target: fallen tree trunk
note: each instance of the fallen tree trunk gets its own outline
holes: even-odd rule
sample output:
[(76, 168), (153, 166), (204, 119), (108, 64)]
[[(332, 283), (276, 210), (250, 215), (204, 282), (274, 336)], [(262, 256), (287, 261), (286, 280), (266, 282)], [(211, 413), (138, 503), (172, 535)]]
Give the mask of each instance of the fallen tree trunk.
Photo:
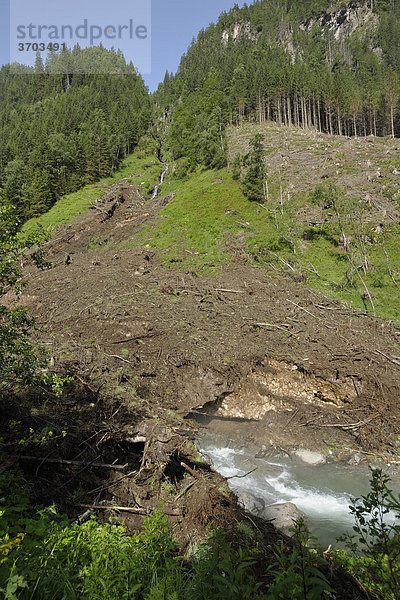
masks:
[[(94, 505), (78, 503), (73, 505), (75, 506), (88, 509), (97, 510), (112, 510), (129, 513), (143, 515), (149, 515), (157, 509), (147, 508), (126, 507), (107, 505)], [(182, 513), (178, 510), (169, 510), (163, 509), (164, 513), (169, 516), (181, 516)]]
[(69, 460), (48, 458), (28, 456), (21, 456), (15, 457), (21, 460), (23, 460), (39, 462), (44, 463), (57, 464), (69, 466), (74, 466), (93, 467), (109, 469), (123, 471), (127, 466), (127, 464), (123, 465), (102, 463), (95, 462), (89, 463), (83, 461)]

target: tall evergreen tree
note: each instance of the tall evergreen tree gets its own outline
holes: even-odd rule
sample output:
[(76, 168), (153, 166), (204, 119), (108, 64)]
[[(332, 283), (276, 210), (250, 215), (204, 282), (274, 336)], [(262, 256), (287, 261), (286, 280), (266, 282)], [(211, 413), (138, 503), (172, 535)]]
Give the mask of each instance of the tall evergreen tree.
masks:
[(350, 13), (363, 10), (371, 11), (362, 25), (358, 26), (356, 13), (347, 23), (342, 21), (347, 12), (341, 10), (346, 3), (335, 4), (328, 0), (289, 0), (259, 0), (242, 8), (234, 6), (231, 11), (222, 14), (218, 23), (202, 31), (183, 57), (176, 75), (169, 74), (154, 96), (160, 106), (175, 106), (173, 151), (175, 156), (190, 155), (189, 142), (193, 128), (188, 117), (182, 118), (190, 103), (196, 111), (200, 108), (199, 119), (203, 124), (202, 107), (192, 100), (199, 97), (211, 72), (215, 74), (221, 96), (218, 103), (225, 123), (241, 124), (246, 120), (262, 122), (271, 119), (280, 124), (311, 128), (334, 135), (400, 135), (399, 101), (400, 53), (398, 41), (400, 34), (400, 3), (392, 0), (380, 0), (364, 5), (349, 3), (347, 7)]
[(243, 181), (242, 185), (245, 196), (252, 201), (262, 202), (265, 198), (266, 169), (265, 164), (265, 150), (262, 141), (264, 137), (260, 134), (256, 134), (250, 142), (252, 149), (246, 156), (244, 160), (244, 164), (248, 169)]
[[(34, 69), (21, 66), (21, 74), (15, 75), (7, 65), (0, 70), (0, 185), (8, 202), (14, 206), (20, 218), (25, 219), (47, 210), (64, 194), (76, 190), (86, 183), (112, 173), (136, 144), (148, 125), (151, 113), (149, 96), (143, 81), (132, 65), (126, 65), (122, 53), (98, 48), (80, 49), (77, 45), (72, 51), (50, 52), (45, 65), (38, 52)], [(87, 74), (90, 70), (105, 74)]]

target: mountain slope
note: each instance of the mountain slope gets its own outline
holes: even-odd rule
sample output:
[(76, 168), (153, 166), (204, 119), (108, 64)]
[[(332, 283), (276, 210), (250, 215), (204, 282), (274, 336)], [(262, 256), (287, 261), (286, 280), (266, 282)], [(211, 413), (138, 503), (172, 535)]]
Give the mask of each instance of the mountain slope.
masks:
[[(90, 213), (61, 228), (45, 248), (45, 256), (54, 267), (34, 276), (20, 299), (42, 326), (36, 335), (39, 343), (50, 344), (54, 365), (68, 364), (80, 373), (86, 373), (93, 388), (102, 385), (102, 393), (123, 403), (132, 416), (123, 427), (127, 437), (132, 430), (133, 414), (139, 412), (176, 419), (208, 404), (209, 409), (251, 385), (253, 370), (264, 374), (284, 370), (284, 365), (299, 366), (314, 391), (310, 402), (300, 398), (289, 375), (290, 394), (281, 406), (279, 398), (267, 400), (276, 404), (268, 418), (274, 419), (274, 429), (266, 428), (266, 435), (285, 447), (298, 444), (306, 434), (309, 448), (325, 449), (326, 429), (304, 429), (304, 423), (314, 415), (323, 415), (324, 421), (334, 423), (351, 416), (354, 409), (360, 422), (371, 417), (370, 398), (381, 411), (379, 417), (357, 429), (357, 442), (367, 451), (394, 453), (398, 430), (397, 371), (389, 361), (397, 362), (398, 329), (330, 299), (265, 264), (255, 264), (248, 253), (247, 236), (254, 239), (256, 223), (265, 219), (264, 211), (250, 203), (255, 212), (245, 212), (247, 201), (235, 194), (227, 171), (199, 173), (187, 182), (173, 182), (176, 193), (146, 202), (126, 180), (113, 186)], [(351, 432), (333, 429), (331, 438), (353, 448)], [(302, 412), (289, 431), (284, 426), (296, 407)], [(250, 411), (252, 404), (243, 401), (242, 411)], [(258, 389), (265, 403), (270, 394)], [(258, 237), (269, 234), (259, 226)], [(215, 253), (209, 241), (215, 235)], [(198, 202), (189, 204), (189, 193)], [(208, 175), (219, 176), (209, 183)]]
[(174, 115), (169, 136), (169, 145), (174, 158), (189, 156), (191, 164), (204, 162), (200, 149), (196, 150), (198, 135), (195, 122), (187, 115), (209, 115), (216, 110), (221, 110), (223, 123), (240, 124), (245, 120), (264, 122), (271, 119), (279, 124), (294, 125), (339, 135), (364, 136), (368, 135), (393, 136), (400, 134), (398, 111), (400, 92), (400, 51), (398, 42), (400, 30), (400, 7), (398, 2), (360, 2), (342, 3), (271, 0), (261, 0), (241, 9), (236, 7), (221, 16), (217, 23), (202, 31), (183, 58), (176, 75), (167, 74), (155, 97), (160, 106), (171, 108)]
[[(126, 65), (124, 58), (118, 53), (97, 48), (82, 50), (75, 48), (72, 52), (66, 51), (51, 57), (45, 67), (38, 60), (35, 73), (15, 74), (8, 65), (0, 70), (0, 186), (3, 190), (4, 200), (12, 204), (23, 221), (48, 210), (62, 195), (75, 191), (86, 184), (112, 174), (135, 145), (148, 126), (150, 115), (150, 100), (142, 79), (136, 72), (133, 65)], [(96, 65), (97, 70), (102, 63), (106, 74), (80, 74), (87, 63)], [(61, 61), (68, 61), (68, 68), (62, 68)]]
[[(39, 377), (34, 387), (10, 387), (2, 399), (0, 491), (4, 510), (0, 511), (0, 583), (23, 598), (94, 597), (106, 600), (134, 594), (141, 598), (263, 598), (321, 596), (330, 583), (338, 600), (370, 599), (368, 588), (395, 600), (398, 565), (389, 564), (388, 551), (398, 558), (396, 539), (377, 533), (379, 545), (364, 556), (338, 554), (329, 546), (325, 553), (309, 552), (307, 527), (298, 522), (294, 540), (282, 539), (270, 524), (242, 508), (224, 479), (208, 466), (193, 444), (200, 432), (196, 422), (219, 421), (223, 434), (233, 438), (232, 421), (242, 423), (240, 444), (255, 443), (254, 456), (317, 455), (317, 462), (332, 461), (338, 471), (377, 465), (398, 477), (400, 398), (399, 286), (400, 282), (398, 140), (382, 135), (397, 133), (397, 66), (387, 42), (397, 25), (396, 3), (355, 4), (270, 0), (222, 15), (219, 23), (200, 34), (176, 76), (167, 76), (156, 96), (155, 122), (117, 173), (117, 166), (147, 128), (150, 104), (142, 80), (114, 54), (106, 55), (121, 76), (53, 76), (51, 70), (17, 80), (3, 72), (7, 95), (0, 125), (9, 136), (2, 155), (2, 203), (16, 202), (21, 219), (56, 204), (40, 218), (26, 223), (25, 234), (38, 222), (58, 228), (37, 256), (41, 271), (24, 260), (20, 270), (29, 281), (19, 294), (12, 289), (0, 299), (7, 309), (17, 300), (35, 317), (34, 344), (47, 351), (49, 373), (56, 373), (52, 386)], [(255, 146), (261, 180), (256, 201), (249, 201), (245, 184)], [(112, 176), (56, 201), (60, 194), (112, 172)], [(16, 462), (31, 486), (33, 509), (19, 473), (7, 473)], [(169, 174), (156, 199), (150, 194), (161, 172)], [(20, 257), (7, 250), (4, 271), (18, 265)], [(41, 507), (54, 501), (70, 518)], [(27, 127), (32, 148), (24, 146), (21, 135)], [(112, 520), (124, 517), (125, 527), (108, 522), (111, 510)], [(373, 570), (377, 547), (382, 569)], [(19, 127), (16, 141), (6, 126)], [(210, 538), (214, 526), (223, 529)]]
[(219, 272), (223, 263), (231, 260), (237, 252), (261, 265), (273, 268), (362, 310), (376, 313), (378, 317), (400, 321), (399, 296), (400, 274), (399, 236), (400, 206), (399, 198), (400, 172), (398, 141), (387, 138), (346, 138), (267, 123), (262, 125), (251, 124), (227, 128), (228, 160), (232, 164), (235, 157), (248, 154), (254, 134), (260, 135), (265, 150), (266, 186), (262, 203), (251, 202), (245, 197), (242, 183), (235, 178), (234, 168), (215, 170), (197, 169), (194, 173), (184, 174), (180, 168), (181, 158), (171, 166), (171, 174), (162, 188), (163, 195), (173, 194), (160, 223), (145, 233), (146, 240), (162, 251), (164, 262), (181, 267), (181, 262), (201, 273)]

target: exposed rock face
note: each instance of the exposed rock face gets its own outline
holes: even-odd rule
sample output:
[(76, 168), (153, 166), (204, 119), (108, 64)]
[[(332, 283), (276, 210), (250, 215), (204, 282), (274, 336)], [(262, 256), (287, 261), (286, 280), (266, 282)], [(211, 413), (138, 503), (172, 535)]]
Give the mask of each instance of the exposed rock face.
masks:
[(256, 42), (258, 35), (252, 31), (250, 23), (236, 23), (231, 30), (227, 30), (227, 29), (222, 32), (222, 39), (225, 45), (230, 39), (235, 40), (240, 39), (248, 39)]
[(320, 405), (327, 405), (340, 406), (353, 400), (356, 395), (353, 383), (346, 379), (335, 381), (326, 380), (303, 371), (295, 365), (281, 361), (269, 359), (263, 368), (256, 368), (244, 379), (239, 389), (231, 394), (226, 395), (220, 405), (217, 414), (225, 417), (261, 420), (270, 411), (280, 411), (286, 408), (294, 409), (301, 403)]
[(319, 25), (325, 32), (330, 31), (338, 42), (352, 35), (358, 29), (367, 26), (369, 27), (374, 26), (378, 23), (378, 18), (371, 8), (365, 5), (358, 6), (355, 2), (346, 7), (326, 13), (315, 19), (311, 20), (305, 25), (301, 29), (310, 31), (314, 25)]
[[(304, 31), (310, 34), (315, 27), (320, 28), (322, 35), (330, 34), (336, 42), (342, 43), (357, 31), (371, 31), (375, 30), (379, 23), (379, 17), (374, 12), (371, 7), (364, 4), (360, 5), (356, 2), (352, 2), (346, 7), (333, 9), (307, 21), (299, 27)], [(252, 30), (250, 23), (246, 22), (237, 22), (229, 29), (224, 29), (222, 33), (222, 41), (226, 46), (230, 40), (237, 41), (244, 39), (256, 42), (259, 36), (259, 32)], [(302, 57), (302, 52), (297, 45), (294, 39), (294, 32), (291, 26), (284, 22), (282, 22), (276, 41), (279, 45), (284, 46), (291, 57), (293, 61)], [(381, 48), (377, 47), (373, 50), (379, 55), (382, 53)], [(333, 54), (328, 60), (333, 60)]]
[(290, 503), (277, 504), (268, 506), (262, 511), (261, 516), (266, 520), (272, 520), (272, 523), (276, 529), (287, 535), (292, 535), (291, 529), (295, 521), (301, 518), (305, 518), (306, 516), (303, 512), (298, 509), (295, 504), (288, 502)]

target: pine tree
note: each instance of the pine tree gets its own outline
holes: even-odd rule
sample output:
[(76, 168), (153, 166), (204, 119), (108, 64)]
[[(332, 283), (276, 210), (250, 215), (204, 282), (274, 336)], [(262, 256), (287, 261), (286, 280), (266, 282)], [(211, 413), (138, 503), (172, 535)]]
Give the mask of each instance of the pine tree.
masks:
[(266, 179), (265, 156), (265, 150), (262, 142), (263, 136), (260, 134), (256, 134), (250, 143), (253, 149), (245, 156), (244, 163), (248, 170), (243, 180), (242, 186), (245, 196), (252, 201), (262, 202), (265, 198), (265, 183)]
[(5, 199), (14, 209), (15, 213), (19, 219), (24, 219), (28, 216), (27, 195), (27, 178), (26, 165), (22, 159), (14, 159), (8, 163), (5, 169), (5, 182), (4, 191)]
[(200, 158), (202, 163), (211, 168), (221, 168), (226, 166), (226, 150), (225, 127), (223, 123), (221, 109), (216, 107), (211, 113), (207, 120), (205, 130), (202, 135), (200, 147)]
[(234, 159), (231, 166), (232, 175), (232, 179), (236, 181), (240, 181), (242, 163), (242, 159), (240, 155), (241, 154), (237, 154)]
[[(127, 66), (120, 52), (110, 51), (98, 47), (82, 49), (78, 45), (71, 51), (49, 52), (45, 68), (38, 52), (35, 68), (24, 68), (18, 78), (11, 74), (8, 66), (0, 70), (0, 186), (4, 189), (7, 200), (16, 208), (19, 217), (23, 220), (47, 210), (64, 194), (77, 190), (87, 181), (97, 179), (114, 171), (129, 151), (135, 146), (147, 127), (151, 116), (149, 95), (143, 81), (132, 66)], [(91, 65), (102, 70), (103, 74), (85, 74)], [(123, 72), (125, 76), (115, 77), (115, 72)]]
[[(156, 93), (157, 103), (163, 107), (184, 103), (193, 94), (201, 94), (209, 76), (213, 71), (222, 99), (219, 103), (225, 123), (241, 125), (245, 119), (262, 123), (270, 118), (280, 124), (314, 128), (334, 135), (398, 135), (400, 128), (398, 105), (399, 90), (396, 80), (400, 75), (400, 53), (398, 41), (400, 34), (400, 3), (390, 0), (374, 0), (373, 9), (378, 16), (378, 27), (370, 27), (367, 23), (343, 39), (337, 39), (330, 28), (324, 25), (324, 13), (331, 19), (344, 3), (334, 4), (329, 0), (273, 0), (259, 0), (249, 6), (235, 7), (227, 13), (223, 13), (218, 23), (202, 30), (183, 58), (176, 75), (169, 74)], [(187, 136), (176, 136), (174, 150), (176, 156), (186, 154)], [(313, 25), (307, 26), (307, 20), (318, 16)], [(386, 86), (383, 80), (386, 72)]]
[(36, 54), (35, 64), (34, 71), (35, 69), (35, 74), (43, 74), (45, 70), (43, 60), (39, 51)]
[(397, 112), (400, 93), (400, 89), (399, 76), (390, 65), (385, 75), (385, 79), (384, 83), (385, 89), (385, 98), (388, 106), (389, 120), (389, 125), (391, 134), (394, 139), (395, 135), (395, 117)]

